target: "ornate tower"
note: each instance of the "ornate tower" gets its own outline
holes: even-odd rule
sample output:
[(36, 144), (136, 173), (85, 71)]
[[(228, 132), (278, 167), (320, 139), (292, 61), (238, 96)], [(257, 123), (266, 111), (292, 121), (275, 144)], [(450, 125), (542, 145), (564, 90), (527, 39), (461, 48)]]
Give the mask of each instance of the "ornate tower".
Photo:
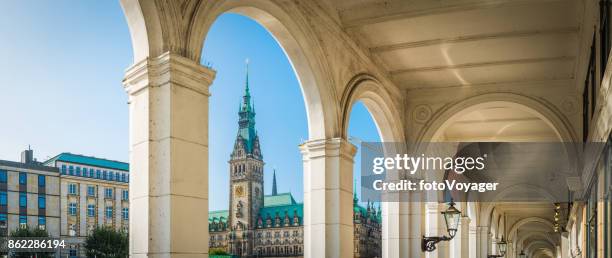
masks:
[(239, 127), (234, 146), (229, 162), (230, 182), (230, 201), (229, 214), (230, 236), (230, 252), (242, 256), (249, 256), (253, 254), (253, 249), (254, 229), (256, 225), (257, 214), (263, 206), (263, 171), (264, 163), (260, 148), (259, 139), (255, 127), (255, 114), (254, 105), (251, 104), (251, 98), (249, 90), (248, 71), (248, 61), (247, 64), (245, 89), (245, 94), (239, 108), (239, 119), (238, 123)]

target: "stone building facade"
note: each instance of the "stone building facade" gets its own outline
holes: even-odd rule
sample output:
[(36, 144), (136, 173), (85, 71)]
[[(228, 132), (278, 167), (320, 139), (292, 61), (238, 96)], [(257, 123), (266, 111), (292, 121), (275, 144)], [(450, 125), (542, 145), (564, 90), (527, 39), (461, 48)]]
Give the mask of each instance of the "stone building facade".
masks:
[[(245, 93), (239, 112), (238, 131), (233, 150), (229, 160), (230, 186), (230, 203), (229, 210), (221, 211), (210, 211), (209, 216), (209, 248), (220, 248), (232, 254), (242, 257), (280, 257), (303, 256), (304, 235), (303, 226), (303, 204), (296, 202), (291, 193), (278, 193), (276, 178), (274, 171), (271, 195), (264, 195), (264, 163), (259, 140), (255, 126), (255, 111), (251, 101), (247, 72)], [(381, 257), (381, 209), (376, 210), (369, 202), (366, 208), (360, 206), (356, 195), (354, 195), (353, 207), (354, 221), (354, 257)]]
[(85, 250), (83, 244), (86, 238), (96, 226), (107, 226), (127, 232), (129, 224), (129, 194), (128, 190), (129, 174), (129, 164), (121, 162), (69, 153), (62, 153), (47, 161), (43, 164), (58, 169), (60, 178), (60, 195), (59, 210), (61, 221), (59, 226), (61, 238), (66, 240), (67, 248), (63, 250), (62, 257), (85, 257)]
[(43, 165), (33, 159), (33, 150), (27, 150), (22, 153), (20, 162), (0, 160), (0, 236), (6, 236), (20, 227), (37, 228), (43, 229), (47, 231), (51, 237), (60, 237), (60, 214), (59, 210), (60, 202), (60, 183), (59, 172), (57, 168), (49, 167)]

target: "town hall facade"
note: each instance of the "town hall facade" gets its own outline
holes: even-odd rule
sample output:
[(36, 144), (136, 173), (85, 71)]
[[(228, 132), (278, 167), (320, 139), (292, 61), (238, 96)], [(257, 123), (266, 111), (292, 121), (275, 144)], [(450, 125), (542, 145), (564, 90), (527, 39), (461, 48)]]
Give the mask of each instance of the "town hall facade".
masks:
[[(291, 193), (277, 193), (276, 173), (274, 171), (271, 195), (264, 195), (264, 163), (259, 140), (255, 126), (255, 111), (251, 101), (247, 72), (245, 92), (239, 111), (239, 127), (234, 146), (229, 162), (230, 184), (230, 201), (229, 210), (217, 211), (210, 211), (209, 218), (210, 248), (222, 249), (229, 253), (243, 257), (303, 257), (303, 204), (296, 202)], [(359, 205), (356, 193), (353, 198), (354, 248), (354, 257), (381, 257), (381, 211), (369, 203), (366, 208)]]

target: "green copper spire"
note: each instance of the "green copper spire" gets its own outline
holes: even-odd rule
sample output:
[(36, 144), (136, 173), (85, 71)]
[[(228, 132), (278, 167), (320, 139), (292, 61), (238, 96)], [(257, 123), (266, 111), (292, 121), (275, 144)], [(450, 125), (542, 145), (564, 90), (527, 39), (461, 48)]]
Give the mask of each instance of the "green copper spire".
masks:
[(246, 154), (251, 154), (255, 153), (255, 148), (258, 156), (261, 157), (261, 153), (259, 149), (259, 145), (258, 140), (257, 133), (255, 129), (255, 113), (254, 108), (251, 103), (251, 98), (249, 84), (248, 65), (249, 63), (247, 58), (246, 63), (246, 67), (245, 88), (245, 92), (239, 107), (239, 120), (238, 122), (239, 126), (237, 138), (237, 142), (240, 141), (244, 145)]

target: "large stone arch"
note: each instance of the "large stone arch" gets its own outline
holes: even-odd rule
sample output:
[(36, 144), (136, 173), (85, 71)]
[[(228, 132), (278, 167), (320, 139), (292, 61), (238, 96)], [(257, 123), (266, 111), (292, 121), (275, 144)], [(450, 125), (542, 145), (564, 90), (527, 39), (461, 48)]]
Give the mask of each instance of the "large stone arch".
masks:
[(537, 217), (528, 217), (523, 219), (522, 219), (513, 224), (509, 231), (508, 232), (508, 240), (510, 241), (514, 240), (514, 239), (519, 228), (528, 223), (536, 222), (537, 223), (541, 223), (545, 225), (550, 227), (552, 230), (553, 226), (553, 223), (543, 218)]
[(188, 49), (193, 50), (187, 56), (199, 60), (207, 32), (218, 16), (224, 13), (235, 13), (251, 18), (270, 32), (286, 54), (299, 82), (304, 100), (308, 122), (310, 139), (324, 139), (334, 137), (338, 137), (340, 128), (337, 122), (339, 114), (338, 107), (338, 99), (332, 83), (327, 77), (326, 63), (320, 60), (324, 60), (321, 48), (315, 35), (299, 12), (292, 12), (290, 15), (285, 6), (280, 5), (273, 1), (263, 0), (228, 0), (224, 1), (201, 1), (202, 5), (197, 8), (190, 30)]
[(137, 63), (148, 58), (154, 58), (167, 52), (177, 54), (199, 63), (202, 51), (202, 47), (209, 29), (222, 13), (237, 13), (253, 19), (269, 31), (277, 41), (286, 54), (295, 72), (301, 87), (304, 99), (308, 122), (309, 139), (323, 139), (337, 137), (341, 134), (339, 122), (339, 101), (332, 82), (328, 76), (325, 59), (317, 38), (299, 12), (288, 13), (287, 8), (297, 8), (293, 6), (282, 6), (274, 1), (260, 0), (249, 1), (243, 0), (199, 1), (193, 1), (180, 5), (170, 2), (121, 0), (122, 5), (131, 34), (134, 54), (134, 62)]
[(528, 96), (515, 93), (487, 93), (485, 94), (477, 95), (448, 105), (440, 109), (425, 125), (417, 138), (419, 142), (435, 140), (438, 135), (445, 130), (453, 118), (465, 113), (478, 109), (480, 105), (488, 103), (504, 103), (520, 109), (525, 110), (537, 116), (549, 125), (555, 132), (561, 142), (574, 142), (577, 138), (569, 122), (554, 106), (542, 100)]
[[(496, 195), (492, 201), (487, 203), (483, 206), (481, 206), (482, 210), (481, 220), (480, 221), (483, 226), (489, 225), (491, 222), (491, 218), (490, 214), (495, 210), (496, 201), (501, 200), (506, 196), (511, 195), (519, 191), (523, 191), (526, 189), (532, 190), (538, 192), (543, 197), (544, 197), (547, 202), (553, 203), (555, 199), (551, 194), (544, 190), (540, 188), (534, 186), (521, 184), (522, 185), (514, 185), (506, 188), (501, 191)], [(508, 231), (509, 233), (513, 231)]]
[(391, 96), (374, 76), (367, 74), (358, 74), (351, 79), (345, 88), (341, 98), (340, 105), (342, 112), (341, 119), (342, 137), (347, 138), (350, 117), (353, 105), (358, 101), (362, 101), (371, 115), (376, 125), (381, 141), (386, 142), (403, 142), (404, 136), (403, 129), (401, 121), (400, 108), (393, 104), (395, 103)]
[(523, 241), (531, 237), (537, 237), (543, 239), (544, 239), (552, 245), (556, 245), (555, 241), (551, 238), (551, 236), (542, 232), (527, 232), (519, 237), (517, 240), (512, 243), (515, 244), (518, 249), (519, 246), (523, 247)]

